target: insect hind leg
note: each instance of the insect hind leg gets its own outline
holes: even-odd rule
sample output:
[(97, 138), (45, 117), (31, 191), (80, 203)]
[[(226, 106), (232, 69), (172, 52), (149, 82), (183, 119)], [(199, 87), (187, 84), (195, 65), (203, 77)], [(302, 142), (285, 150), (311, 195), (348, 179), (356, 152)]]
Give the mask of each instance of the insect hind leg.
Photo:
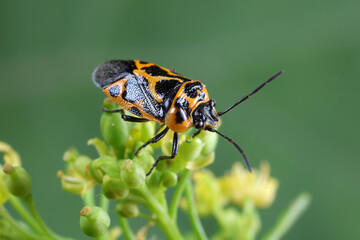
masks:
[(107, 110), (109, 109), (102, 108), (103, 113), (104, 112), (111, 113), (115, 113), (120, 112), (121, 116), (124, 121), (135, 122), (146, 122), (150, 120), (147, 119), (134, 117), (129, 115), (126, 115), (123, 109)]
[(147, 176), (149, 176), (153, 170), (161, 160), (172, 159), (176, 157), (178, 153), (179, 140), (179, 136), (177, 132), (174, 132), (173, 143), (172, 148), (172, 152), (171, 156), (162, 155), (158, 157), (149, 171), (146, 175)]

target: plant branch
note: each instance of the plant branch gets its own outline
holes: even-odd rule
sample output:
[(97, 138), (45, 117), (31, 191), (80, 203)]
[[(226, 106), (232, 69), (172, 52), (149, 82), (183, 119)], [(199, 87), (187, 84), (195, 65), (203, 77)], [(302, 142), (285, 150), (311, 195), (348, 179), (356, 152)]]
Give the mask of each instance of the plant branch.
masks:
[[(36, 240), (40, 238), (36, 236), (27, 232), (23, 229), (19, 227), (19, 225), (11, 216), (4, 207), (5, 206), (0, 206), (0, 216), (2, 216), (5, 220), (11, 224), (11, 225), (16, 231), (19, 234), (24, 238), (21, 239), (32, 240)], [(0, 238), (2, 236), (1, 234)]]
[(172, 219), (173, 219), (176, 224), (177, 221), (177, 214), (179, 206), (179, 203), (186, 184), (190, 175), (191, 175), (191, 171), (187, 169), (184, 169), (180, 177), (180, 180), (177, 185), (170, 204), (169, 210), (169, 214)]
[(307, 193), (301, 193), (279, 217), (275, 225), (262, 239), (265, 240), (278, 240), (282, 238), (289, 230), (299, 218), (305, 211), (308, 207), (311, 201), (311, 196)]
[(208, 238), (203, 228), (197, 212), (196, 210), (195, 201), (195, 197), (194, 199), (192, 184), (190, 179), (189, 178), (186, 182), (185, 190), (185, 194), (188, 204), (188, 212), (190, 219), (191, 224), (195, 232), (197, 239), (203, 240), (207, 240)]
[(118, 218), (119, 224), (121, 228), (123, 233), (126, 240), (131, 240), (135, 239), (135, 236), (126, 218), (122, 217), (123, 216), (118, 215)]

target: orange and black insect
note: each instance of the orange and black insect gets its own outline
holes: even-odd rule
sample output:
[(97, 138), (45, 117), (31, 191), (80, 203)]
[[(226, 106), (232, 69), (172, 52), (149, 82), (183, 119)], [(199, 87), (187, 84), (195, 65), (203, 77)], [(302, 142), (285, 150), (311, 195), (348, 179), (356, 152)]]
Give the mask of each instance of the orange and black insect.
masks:
[(203, 130), (217, 133), (235, 146), (235, 147), (242, 155), (250, 172), (251, 167), (243, 150), (232, 140), (215, 129), (218, 124), (220, 116), (226, 113), (247, 99), (271, 81), (278, 77), (283, 71), (279, 72), (257, 87), (250, 93), (222, 112), (217, 113), (215, 109), (215, 101), (210, 99), (204, 84), (197, 80), (192, 80), (176, 73), (174, 70), (170, 70), (152, 63), (145, 62), (137, 60), (112, 60), (104, 63), (97, 67), (93, 74), (93, 80), (96, 86), (102, 89), (106, 94), (119, 105), (138, 117), (127, 115), (122, 109), (109, 111), (105, 109), (102, 111), (111, 112), (120, 112), (124, 121), (139, 122), (154, 121), (165, 125), (166, 127), (147, 142), (136, 151), (135, 155), (143, 148), (151, 143), (156, 143), (166, 135), (170, 128), (174, 133), (173, 138), (172, 152), (171, 156), (158, 156), (152, 167), (146, 175), (149, 175), (160, 160), (172, 159), (178, 154), (179, 137), (179, 133), (184, 132), (194, 126), (198, 130), (194, 133), (193, 138)]

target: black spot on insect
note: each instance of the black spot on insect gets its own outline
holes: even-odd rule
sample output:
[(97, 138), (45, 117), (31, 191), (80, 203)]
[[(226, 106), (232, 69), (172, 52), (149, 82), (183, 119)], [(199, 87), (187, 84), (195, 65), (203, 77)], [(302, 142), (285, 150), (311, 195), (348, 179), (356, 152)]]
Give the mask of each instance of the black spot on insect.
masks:
[(190, 117), (192, 109), (191, 107), (189, 108), (187, 108), (186, 111), (187, 115), (189, 115)]
[(187, 83), (184, 88), (184, 91), (187, 96), (191, 98), (195, 98), (197, 95), (197, 90), (200, 90), (200, 92), (203, 88), (201, 83), (199, 82), (189, 82), (191, 83)]
[(174, 75), (163, 69), (158, 66), (154, 65), (153, 66), (147, 67), (142, 68), (145, 72), (152, 76), (156, 76), (171, 77), (180, 79), (184, 81), (190, 81), (190, 79), (186, 78), (186, 77)]
[(152, 65), (154, 66), (146, 67), (145, 67), (141, 69), (143, 70), (147, 73), (152, 76), (169, 76), (167, 71), (164, 70), (159, 67), (160, 66)]
[(147, 64), (149, 62), (141, 61), (140, 60), (140, 64)]
[(103, 89), (104, 89), (116, 81), (122, 78), (126, 77), (130, 74), (132, 74), (134, 69), (136, 69), (135, 63), (131, 60), (127, 61), (117, 60), (112, 60), (114, 61), (109, 61), (102, 64), (97, 67), (93, 73), (93, 81), (95, 85)]
[(110, 96), (114, 97), (118, 97), (120, 93), (120, 87), (117, 85), (113, 86), (108, 90), (108, 91), (110, 95)]
[(177, 98), (175, 102), (175, 106), (178, 108), (187, 109), (189, 106), (189, 102), (185, 99), (180, 97), (178, 98)]
[(182, 109), (180, 109), (176, 112), (175, 117), (175, 122), (178, 124), (180, 124), (184, 122), (187, 118), (186, 112)]
[(137, 107), (133, 107), (129, 109), (130, 112), (140, 117), (142, 117), (143, 116), (139, 109)]
[(161, 80), (156, 83), (155, 88), (156, 93), (162, 98), (164, 98), (168, 96), (171, 92), (174, 92), (174, 89), (178, 89), (180, 87), (181, 83), (180, 81), (176, 80)]

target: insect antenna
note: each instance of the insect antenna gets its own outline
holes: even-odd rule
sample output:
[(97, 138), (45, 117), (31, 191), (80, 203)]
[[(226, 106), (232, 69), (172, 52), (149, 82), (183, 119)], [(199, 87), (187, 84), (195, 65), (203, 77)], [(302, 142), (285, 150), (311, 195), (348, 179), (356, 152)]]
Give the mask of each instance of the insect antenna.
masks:
[(245, 96), (240, 100), (228, 108), (224, 111), (223, 112), (219, 112), (218, 115), (220, 116), (226, 113), (241, 103), (246, 100), (252, 95), (254, 94), (262, 88), (268, 83), (275, 79), (276, 78), (284, 72), (284, 70), (281, 70), (281, 71), (277, 73), (266, 81), (261, 84), (257, 87), (249, 94)]
[(231, 139), (220, 132), (213, 128), (208, 127), (208, 128), (204, 129), (208, 131), (217, 133), (219, 135), (224, 138), (235, 146), (235, 147), (242, 155), (249, 171), (250, 173), (251, 171), (251, 167), (249, 162), (244, 152), (234, 141), (234, 140)]

